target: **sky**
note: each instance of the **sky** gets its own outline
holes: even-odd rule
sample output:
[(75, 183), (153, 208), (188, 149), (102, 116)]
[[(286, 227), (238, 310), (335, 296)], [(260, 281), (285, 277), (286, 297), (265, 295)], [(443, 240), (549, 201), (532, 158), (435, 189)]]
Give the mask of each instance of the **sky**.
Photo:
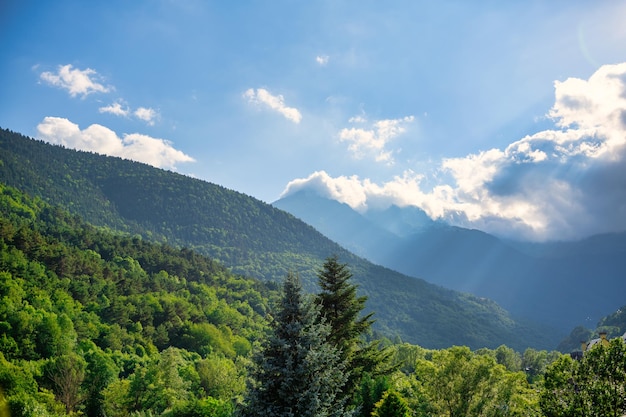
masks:
[(135, 160), (225, 186), (269, 203), (301, 189), (312, 189), (363, 212), (393, 204), (418, 206), (433, 218), (509, 238), (534, 241), (573, 240), (596, 234), (626, 230), (626, 24), (626, 2), (613, 0), (437, 1), (250, 0), (244, 1), (147, 0), (94, 2), (58, 0), (51, 2), (4, 0), (0, 4), (0, 126), (48, 142)]

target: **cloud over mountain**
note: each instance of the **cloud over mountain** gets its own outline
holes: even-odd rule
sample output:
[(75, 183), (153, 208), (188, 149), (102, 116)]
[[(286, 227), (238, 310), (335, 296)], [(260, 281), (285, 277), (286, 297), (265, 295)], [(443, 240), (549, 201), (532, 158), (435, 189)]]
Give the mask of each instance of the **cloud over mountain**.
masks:
[[(439, 165), (437, 178), (429, 179), (433, 186), (425, 187), (424, 175), (409, 171), (380, 184), (356, 176), (331, 178), (325, 171), (315, 172), (307, 178), (290, 181), (283, 195), (308, 187), (322, 190), (322, 194), (351, 205), (354, 209), (365, 210), (375, 204), (417, 205), (432, 217), (445, 219), (454, 224), (476, 228), (502, 236), (540, 240), (576, 239), (593, 234), (626, 229), (626, 63), (602, 66), (587, 80), (572, 78), (555, 83), (555, 102), (548, 115), (554, 122), (554, 128), (538, 132), (515, 141), (503, 149), (494, 148), (458, 158), (443, 159)], [(351, 136), (354, 143), (376, 143), (374, 133), (354, 130)]]
[(149, 164), (159, 168), (174, 169), (178, 163), (192, 162), (195, 160), (179, 150), (175, 149), (169, 141), (137, 133), (125, 134), (121, 139), (113, 130), (98, 124), (93, 124), (83, 130), (76, 124), (65, 118), (53, 117), (47, 117), (37, 126), (38, 138), (47, 142), (61, 145), (75, 149), (94, 152), (111, 156), (116, 156)]

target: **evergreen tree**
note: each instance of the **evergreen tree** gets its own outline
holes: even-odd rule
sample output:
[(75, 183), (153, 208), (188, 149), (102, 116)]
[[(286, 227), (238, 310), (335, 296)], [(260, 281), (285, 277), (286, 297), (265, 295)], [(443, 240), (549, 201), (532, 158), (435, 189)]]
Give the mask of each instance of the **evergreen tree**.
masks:
[(285, 281), (279, 310), (272, 324), (272, 331), (259, 354), (255, 358), (255, 368), (251, 370), (251, 383), (242, 412), (243, 416), (270, 416), (274, 417), (291, 416), (341, 416), (348, 415), (338, 393), (347, 380), (345, 366), (337, 349), (327, 341), (331, 327), (319, 320), (319, 311), (314, 304), (304, 298), (299, 278), (295, 275), (290, 273)]
[(349, 282), (353, 276), (346, 264), (339, 263), (338, 257), (335, 255), (326, 259), (322, 269), (318, 273), (318, 281), (321, 291), (318, 295), (317, 300), (322, 309), (322, 313), (330, 325), (332, 330), (329, 341), (339, 348), (344, 356), (350, 356), (357, 348), (361, 336), (368, 331), (373, 322), (371, 313), (359, 318), (360, 312), (364, 309), (367, 296), (357, 297), (356, 293), (357, 287)]
[(370, 417), (377, 403), (382, 399), (384, 395), (390, 388), (390, 384), (387, 376), (379, 376), (375, 379), (372, 379), (368, 373), (365, 373), (361, 379), (360, 388), (356, 396), (356, 401), (359, 405), (359, 407), (357, 415), (361, 417)]
[(334, 255), (326, 259), (322, 268), (318, 273), (318, 283), (321, 290), (317, 297), (316, 301), (320, 306), (322, 315), (331, 327), (331, 333), (329, 340), (340, 352), (342, 359), (346, 361), (351, 372), (343, 390), (343, 396), (353, 397), (360, 384), (364, 374), (374, 377), (389, 373), (393, 370), (389, 365), (390, 353), (380, 350), (378, 340), (366, 344), (365, 337), (374, 321), (371, 313), (359, 317), (361, 312), (364, 308), (367, 296), (357, 296), (357, 287), (350, 282), (352, 275), (347, 265), (339, 262), (338, 257)]
[(395, 391), (388, 391), (379, 402), (375, 406), (375, 408), (372, 414), (373, 417), (408, 417), (410, 414), (410, 410), (405, 400)]

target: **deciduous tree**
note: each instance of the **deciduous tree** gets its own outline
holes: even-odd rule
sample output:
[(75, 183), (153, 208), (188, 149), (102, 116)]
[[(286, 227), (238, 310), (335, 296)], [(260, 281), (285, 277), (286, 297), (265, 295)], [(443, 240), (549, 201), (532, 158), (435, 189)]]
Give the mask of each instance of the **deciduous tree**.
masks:
[(616, 417), (623, 416), (626, 412), (626, 345), (620, 337), (611, 340), (607, 347), (599, 344), (586, 351), (579, 361), (572, 359), (568, 356), (562, 356), (546, 370), (544, 386), (540, 398), (540, 405), (543, 412), (547, 417), (601, 417)]

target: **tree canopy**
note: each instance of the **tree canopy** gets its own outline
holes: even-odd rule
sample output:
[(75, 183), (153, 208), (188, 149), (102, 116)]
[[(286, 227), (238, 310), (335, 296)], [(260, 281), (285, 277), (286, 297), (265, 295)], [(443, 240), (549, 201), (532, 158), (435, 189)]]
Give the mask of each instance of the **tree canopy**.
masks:
[(549, 366), (545, 374), (545, 381), (540, 400), (541, 409), (546, 417), (576, 417), (580, 416), (601, 417), (622, 417), (626, 412), (626, 344), (620, 336), (611, 340), (608, 346), (599, 344), (586, 351), (579, 361), (565, 355)]

